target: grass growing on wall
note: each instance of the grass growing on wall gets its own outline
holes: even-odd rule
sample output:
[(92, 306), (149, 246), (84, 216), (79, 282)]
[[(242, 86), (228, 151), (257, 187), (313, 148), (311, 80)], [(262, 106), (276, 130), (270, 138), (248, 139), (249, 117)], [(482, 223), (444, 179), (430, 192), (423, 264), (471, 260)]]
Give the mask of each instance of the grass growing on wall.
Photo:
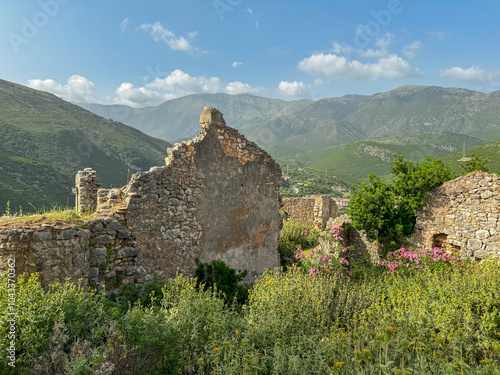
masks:
[(0, 227), (6, 226), (4, 227), (14, 226), (18, 227), (26, 225), (36, 224), (53, 223), (76, 224), (80, 224), (87, 220), (95, 218), (91, 213), (78, 214), (73, 209), (61, 207), (54, 207), (49, 210), (41, 209), (43, 210), (35, 210), (36, 214), (31, 213), (25, 214), (21, 211), (12, 211), (9, 204), (7, 204), (4, 214), (0, 218)]

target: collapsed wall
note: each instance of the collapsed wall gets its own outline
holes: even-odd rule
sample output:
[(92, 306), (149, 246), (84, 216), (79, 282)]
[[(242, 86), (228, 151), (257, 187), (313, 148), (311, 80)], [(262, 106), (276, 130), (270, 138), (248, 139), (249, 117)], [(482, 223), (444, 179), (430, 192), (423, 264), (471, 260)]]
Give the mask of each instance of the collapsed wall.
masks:
[(169, 150), (165, 165), (134, 174), (128, 184), (120, 189), (98, 189), (95, 171), (89, 168), (77, 173), (77, 208), (81, 212), (94, 211), (103, 218), (90, 221), (81, 226), (49, 227), (40, 226), (24, 229), (0, 229), (0, 264), (5, 263), (10, 255), (22, 260), (16, 264), (16, 273), (39, 271), (45, 284), (64, 280), (68, 277), (78, 278), (104, 285), (119, 277), (129, 282), (144, 283), (156, 277), (163, 280), (174, 277), (178, 271), (193, 276), (197, 267), (197, 260), (206, 263), (216, 260), (222, 260), (231, 267), (249, 271), (246, 281), (250, 281), (266, 268), (274, 268), (280, 264), (277, 246), (281, 225), (280, 208), (282, 204), (279, 189), (281, 170), (272, 157), (234, 129), (227, 127), (221, 113), (215, 108), (205, 107), (200, 117), (201, 133), (194, 139), (177, 144)]
[(488, 256), (500, 257), (500, 181), (498, 175), (479, 172), (475, 172), (444, 183), (444, 184), (428, 194), (426, 203), (417, 214), (415, 232), (413, 236), (413, 246), (417, 248), (428, 248), (441, 247), (451, 251), (459, 252), (461, 256), (482, 259)]
[(293, 198), (284, 198), (283, 201), (284, 205), (280, 210), (285, 213), (286, 220), (295, 221), (310, 226), (320, 226), (324, 228), (327, 224), (328, 220), (337, 216), (337, 205), (332, 197), (325, 195), (317, 196)]

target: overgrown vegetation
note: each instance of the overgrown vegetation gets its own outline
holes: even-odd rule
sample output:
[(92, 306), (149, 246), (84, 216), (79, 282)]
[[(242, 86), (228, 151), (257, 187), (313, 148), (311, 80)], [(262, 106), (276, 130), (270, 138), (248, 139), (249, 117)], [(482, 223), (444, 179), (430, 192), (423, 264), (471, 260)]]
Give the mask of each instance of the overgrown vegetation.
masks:
[(11, 208), (10, 201), (8, 201), (5, 208), (4, 214), (0, 218), (0, 226), (12, 226), (21, 227), (27, 225), (49, 223), (80, 224), (89, 219), (95, 218), (91, 213), (78, 213), (73, 209), (61, 206), (55, 206), (50, 209), (37, 209), (33, 206), (31, 212), (27, 213), (20, 209), (15, 211)]
[(216, 289), (224, 294), (226, 304), (237, 303), (241, 304), (245, 303), (248, 297), (248, 288), (239, 284), (248, 274), (248, 270), (238, 271), (238, 272), (228, 266), (222, 261), (214, 261), (210, 264), (198, 263), (198, 268), (195, 274), (199, 287)]
[(379, 241), (387, 251), (401, 247), (413, 232), (415, 223), (415, 212), (422, 207), (425, 202), (427, 192), (431, 190), (454, 177), (453, 172), (438, 159), (432, 159), (428, 158), (422, 163), (405, 160), (403, 156), (394, 155), (394, 165), (390, 168), (395, 179), (388, 184), (373, 174), (369, 176), (369, 182), (361, 184), (355, 191), (354, 195), (349, 204), (349, 213), (353, 224), (356, 228), (365, 230), (370, 239)]
[[(276, 269), (259, 276), (250, 291), (248, 302), (236, 310), (215, 287), (200, 288), (196, 279), (179, 275), (151, 297), (151, 305), (138, 302), (125, 309), (120, 309), (102, 293), (84, 290), (72, 282), (43, 290), (36, 275), (19, 277), (16, 287), (16, 368), (9, 367), (6, 354), (0, 356), (0, 373), (5, 374), (244, 374), (500, 374), (500, 265), (496, 259), (473, 266), (455, 264), (445, 267), (430, 267), (421, 261), (419, 270), (403, 268), (403, 272), (387, 273), (382, 266), (367, 265), (364, 278), (339, 277), (323, 272), (312, 274), (295, 265), (287, 271)], [(1, 352), (6, 353), (9, 344), (6, 333), (10, 328), (6, 302), (0, 305)], [(0, 286), (0, 300), (7, 301), (7, 282), (5, 276)]]
[[(287, 266), (294, 263), (294, 257), (299, 247), (307, 251), (312, 249), (319, 245), (319, 238), (320, 232), (313, 227), (304, 225), (293, 221), (284, 221), (280, 236), (278, 243), (278, 251), (280, 255), (282, 265)], [(309, 234), (306, 236), (303, 234), (305, 233)]]

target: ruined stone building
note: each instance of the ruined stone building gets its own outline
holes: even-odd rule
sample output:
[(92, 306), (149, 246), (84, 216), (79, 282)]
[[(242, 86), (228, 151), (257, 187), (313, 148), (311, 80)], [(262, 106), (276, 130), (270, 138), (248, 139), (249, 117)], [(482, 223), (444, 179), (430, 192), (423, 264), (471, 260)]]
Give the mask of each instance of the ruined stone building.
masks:
[(330, 218), (335, 218), (337, 215), (337, 205), (332, 197), (325, 195), (319, 195), (321, 196), (290, 198), (284, 198), (283, 201), (284, 204), (281, 210), (285, 215), (286, 220), (295, 221), (310, 226), (320, 226), (324, 228)]
[(427, 201), (423, 207), (417, 214), (416, 229), (413, 238), (413, 246), (417, 248), (427, 248), (442, 247), (448, 250), (459, 252), (461, 256), (472, 257), (476, 259), (482, 259), (488, 256), (500, 257), (500, 181), (498, 175), (479, 172), (475, 172), (444, 183), (444, 184), (428, 194)]
[(77, 227), (59, 224), (13, 229), (0, 228), (0, 267), (9, 256), (15, 256), (18, 276), (24, 272), (40, 272), (43, 283), (63, 282), (68, 276), (99, 284), (109, 283), (118, 277), (125, 282), (143, 283), (152, 281), (155, 276), (163, 280), (174, 277), (177, 271), (193, 276), (197, 267), (196, 260), (205, 263), (221, 259), (232, 268), (249, 271), (247, 282), (267, 268), (274, 268), (280, 264), (277, 246), (281, 225), (280, 208), (282, 204), (279, 189), (281, 170), (272, 157), (237, 131), (227, 126), (222, 115), (217, 109), (205, 107), (200, 117), (201, 133), (193, 139), (177, 144), (169, 150), (165, 166), (154, 167), (147, 171), (134, 174), (128, 184), (120, 189), (99, 189), (96, 172), (91, 169), (82, 170), (76, 175), (77, 198), (76, 206), (81, 211), (97, 211), (97, 218)]

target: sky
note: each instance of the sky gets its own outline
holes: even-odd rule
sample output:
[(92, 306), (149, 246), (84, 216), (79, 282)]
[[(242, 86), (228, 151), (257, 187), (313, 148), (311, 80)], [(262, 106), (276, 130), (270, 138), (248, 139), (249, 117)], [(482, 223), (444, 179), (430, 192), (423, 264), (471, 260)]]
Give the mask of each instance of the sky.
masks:
[(68, 101), (126, 105), (137, 107), (157, 105), (167, 100), (195, 93), (250, 94), (287, 100), (328, 98), (352, 94), (369, 95), (409, 84), (467, 88), (487, 92), (500, 90), (500, 1), (430, 0), (331, 0), (325, 1), (263, 0), (0, 0), (0, 78), (55, 94)]

